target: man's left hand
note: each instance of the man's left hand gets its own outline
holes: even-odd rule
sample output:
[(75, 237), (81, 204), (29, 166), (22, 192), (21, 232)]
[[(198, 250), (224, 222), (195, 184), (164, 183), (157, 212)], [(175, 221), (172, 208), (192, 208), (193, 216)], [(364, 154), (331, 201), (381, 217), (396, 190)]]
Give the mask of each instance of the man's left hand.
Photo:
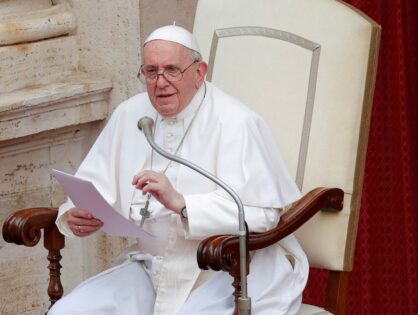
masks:
[(143, 194), (151, 193), (156, 199), (168, 209), (178, 213), (185, 207), (185, 201), (183, 195), (177, 192), (173, 187), (165, 174), (152, 171), (142, 171), (135, 175), (131, 183), (139, 189), (142, 190)]

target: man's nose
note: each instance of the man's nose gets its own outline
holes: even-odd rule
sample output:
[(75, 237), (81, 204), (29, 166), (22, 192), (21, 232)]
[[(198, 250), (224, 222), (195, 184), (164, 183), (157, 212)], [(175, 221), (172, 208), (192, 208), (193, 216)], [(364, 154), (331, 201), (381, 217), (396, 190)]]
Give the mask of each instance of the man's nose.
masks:
[(157, 73), (157, 79), (156, 81), (157, 87), (161, 88), (166, 86), (169, 85), (169, 82), (164, 75), (164, 72), (160, 71), (162, 72)]

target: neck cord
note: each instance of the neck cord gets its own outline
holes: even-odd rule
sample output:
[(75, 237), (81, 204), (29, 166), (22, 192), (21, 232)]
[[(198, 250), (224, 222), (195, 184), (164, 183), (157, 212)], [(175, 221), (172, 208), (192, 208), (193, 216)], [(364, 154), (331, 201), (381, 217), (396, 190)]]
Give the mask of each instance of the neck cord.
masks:
[[(204, 81), (204, 94), (200, 103), (191, 121), (181, 139), (174, 153), (175, 156), (180, 149), (185, 139), (199, 112), (205, 99), (206, 93), (206, 84)], [(150, 217), (150, 213), (148, 209), (150, 200), (152, 196), (152, 193), (147, 193), (145, 205), (144, 207), (140, 209), (140, 213), (142, 217), (141, 220), (140, 227), (142, 227), (146, 219)], [(152, 172), (153, 165), (153, 161), (154, 149), (152, 149), (151, 154), (150, 169)], [(156, 116), (154, 130), (154, 135), (157, 128), (158, 116), (159, 116), (158, 111)], [(162, 173), (165, 174), (165, 173), (172, 162), (171, 159), (167, 164)], [(132, 194), (131, 206), (133, 205), (133, 201), (135, 194), (136, 190), (135, 188), (133, 195)]]
[[(197, 116), (198, 112), (199, 112), (205, 98), (206, 94), (206, 83), (204, 86), (204, 94), (202, 99), (191, 121), (181, 139), (174, 153), (176, 156), (183, 143), (194, 121)], [(153, 160), (154, 150), (153, 148), (151, 152), (151, 157), (150, 168), (152, 171), (153, 165)], [(170, 160), (162, 172), (164, 175), (170, 165), (173, 161)], [(157, 128), (158, 121), (158, 117), (159, 115), (157, 111), (157, 117), (155, 121), (154, 133), (154, 135)]]

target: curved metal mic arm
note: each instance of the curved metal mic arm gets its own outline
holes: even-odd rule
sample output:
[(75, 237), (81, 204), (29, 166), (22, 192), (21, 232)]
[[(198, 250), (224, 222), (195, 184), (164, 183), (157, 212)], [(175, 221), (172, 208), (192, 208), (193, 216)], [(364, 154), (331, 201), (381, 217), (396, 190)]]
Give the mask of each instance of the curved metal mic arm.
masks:
[(162, 149), (154, 142), (153, 131), (154, 122), (152, 118), (148, 117), (142, 117), (138, 122), (137, 126), (144, 134), (147, 140), (151, 146), (156, 152), (170, 160), (177, 162), (194, 170), (214, 182), (226, 191), (233, 199), (238, 206), (239, 220), (239, 237), (240, 259), (240, 266), (241, 288), (242, 295), (239, 299), (240, 314), (250, 314), (251, 310), (251, 301), (247, 293), (247, 274), (246, 270), (247, 256), (247, 231), (245, 223), (245, 215), (243, 205), (238, 195), (224, 182), (212, 174), (191, 162), (190, 162), (179, 157), (168, 153)]

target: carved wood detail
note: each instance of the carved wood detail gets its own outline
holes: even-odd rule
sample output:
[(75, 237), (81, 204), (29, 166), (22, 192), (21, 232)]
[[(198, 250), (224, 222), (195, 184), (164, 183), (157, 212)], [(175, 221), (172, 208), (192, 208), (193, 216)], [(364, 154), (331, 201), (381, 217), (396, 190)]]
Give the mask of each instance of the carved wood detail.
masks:
[(41, 231), (44, 230), (44, 246), (48, 251), (48, 255), (50, 275), (48, 293), (51, 303), (49, 309), (63, 294), (63, 287), (61, 283), (60, 274), (61, 267), (60, 263), (61, 257), (60, 250), (64, 248), (65, 244), (65, 238), (59, 231), (55, 224), (56, 217), (58, 212), (56, 208), (31, 208), (21, 210), (14, 213), (7, 218), (3, 225), (2, 231), (3, 237), (6, 242), (32, 247), (38, 244), (41, 237)]
[[(335, 188), (316, 188), (305, 195), (283, 214), (277, 227), (269, 231), (262, 233), (249, 233), (247, 251), (251, 251), (267, 247), (282, 239), (292, 233), (307, 221), (320, 210), (333, 212), (342, 210), (344, 193), (341, 189)], [(217, 271), (221, 270), (226, 271), (234, 278), (233, 287), (234, 285), (235, 309), (234, 314), (237, 314), (237, 298), (240, 297), (240, 292), (241, 285), (239, 269), (239, 237), (235, 235), (216, 235), (203, 240), (198, 247), (197, 258), (199, 267), (204, 270), (211, 269)], [(247, 266), (247, 273), (248, 275), (249, 266)]]
[(62, 257), (60, 254), (60, 250), (50, 250), (47, 257), (49, 262), (48, 268), (50, 271), (50, 278), (47, 292), (50, 299), (50, 309), (53, 304), (61, 298), (64, 292), (60, 277), (61, 273), (60, 274), (61, 266), (60, 261)]
[(30, 208), (17, 211), (8, 217), (4, 222), (2, 231), (4, 240), (10, 243), (14, 243), (18, 245), (23, 245), (31, 247), (36, 245), (39, 241), (41, 237), (41, 230), (45, 228), (50, 228), (54, 226), (57, 213), (57, 209), (43, 208)]

